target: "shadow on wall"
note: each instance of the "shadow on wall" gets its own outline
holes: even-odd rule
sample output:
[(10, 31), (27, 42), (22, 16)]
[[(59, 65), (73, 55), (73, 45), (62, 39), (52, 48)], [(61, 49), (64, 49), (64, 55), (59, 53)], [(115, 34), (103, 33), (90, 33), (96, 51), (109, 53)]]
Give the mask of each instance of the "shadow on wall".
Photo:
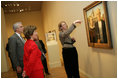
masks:
[(92, 52), (101, 53), (113, 55), (115, 56), (116, 55), (115, 50), (114, 48), (110, 49), (104, 49), (96, 48), (91, 49), (94, 51)]

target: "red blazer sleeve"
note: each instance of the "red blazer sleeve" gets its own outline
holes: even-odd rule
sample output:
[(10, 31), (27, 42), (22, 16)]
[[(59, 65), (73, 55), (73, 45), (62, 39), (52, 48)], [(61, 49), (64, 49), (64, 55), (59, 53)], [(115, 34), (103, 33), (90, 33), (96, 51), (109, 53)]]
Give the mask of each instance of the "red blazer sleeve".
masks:
[(32, 48), (31, 47), (31, 52), (29, 57), (29, 61), (27, 62), (27, 66), (26, 73), (29, 77), (31, 73), (33, 68), (36, 63), (37, 57), (39, 57), (39, 54), (41, 58), (41, 53), (36, 45), (35, 44), (31, 46)]

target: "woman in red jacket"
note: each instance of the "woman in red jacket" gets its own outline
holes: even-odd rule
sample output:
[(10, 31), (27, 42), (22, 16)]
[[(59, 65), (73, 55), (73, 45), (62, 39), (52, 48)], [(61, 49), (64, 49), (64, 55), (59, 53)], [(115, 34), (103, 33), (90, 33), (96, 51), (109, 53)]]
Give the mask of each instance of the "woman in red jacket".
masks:
[(28, 76), (30, 78), (44, 78), (43, 67), (41, 60), (41, 52), (38, 48), (38, 47), (34, 41), (33, 40), (37, 39), (37, 34), (36, 30), (35, 32), (36, 28), (35, 26), (27, 26), (26, 28), (25, 26), (24, 33), (24, 34), (27, 40), (24, 46), (24, 58), (23, 56), (24, 69), (22, 75), (24, 77)]

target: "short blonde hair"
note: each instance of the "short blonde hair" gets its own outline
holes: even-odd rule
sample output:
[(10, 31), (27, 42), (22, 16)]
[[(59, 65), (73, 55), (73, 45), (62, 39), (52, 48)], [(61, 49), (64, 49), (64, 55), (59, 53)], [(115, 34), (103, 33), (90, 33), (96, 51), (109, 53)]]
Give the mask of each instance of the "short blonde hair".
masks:
[[(59, 31), (63, 31), (63, 29), (62, 29), (62, 23), (65, 23), (67, 25), (65, 21), (62, 21), (58, 24), (58, 29), (59, 29)], [(68, 27), (68, 26), (67, 27)]]

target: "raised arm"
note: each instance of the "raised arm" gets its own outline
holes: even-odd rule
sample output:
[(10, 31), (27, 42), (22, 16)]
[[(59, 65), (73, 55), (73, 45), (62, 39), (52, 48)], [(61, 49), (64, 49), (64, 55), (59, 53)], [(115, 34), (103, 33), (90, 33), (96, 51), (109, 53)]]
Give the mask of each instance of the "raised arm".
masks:
[(81, 21), (79, 20), (75, 20), (77, 21), (74, 21), (70, 27), (66, 30), (62, 32), (60, 32), (61, 37), (65, 37), (71, 34), (76, 27), (76, 25), (74, 24), (79, 23), (81, 24)]

